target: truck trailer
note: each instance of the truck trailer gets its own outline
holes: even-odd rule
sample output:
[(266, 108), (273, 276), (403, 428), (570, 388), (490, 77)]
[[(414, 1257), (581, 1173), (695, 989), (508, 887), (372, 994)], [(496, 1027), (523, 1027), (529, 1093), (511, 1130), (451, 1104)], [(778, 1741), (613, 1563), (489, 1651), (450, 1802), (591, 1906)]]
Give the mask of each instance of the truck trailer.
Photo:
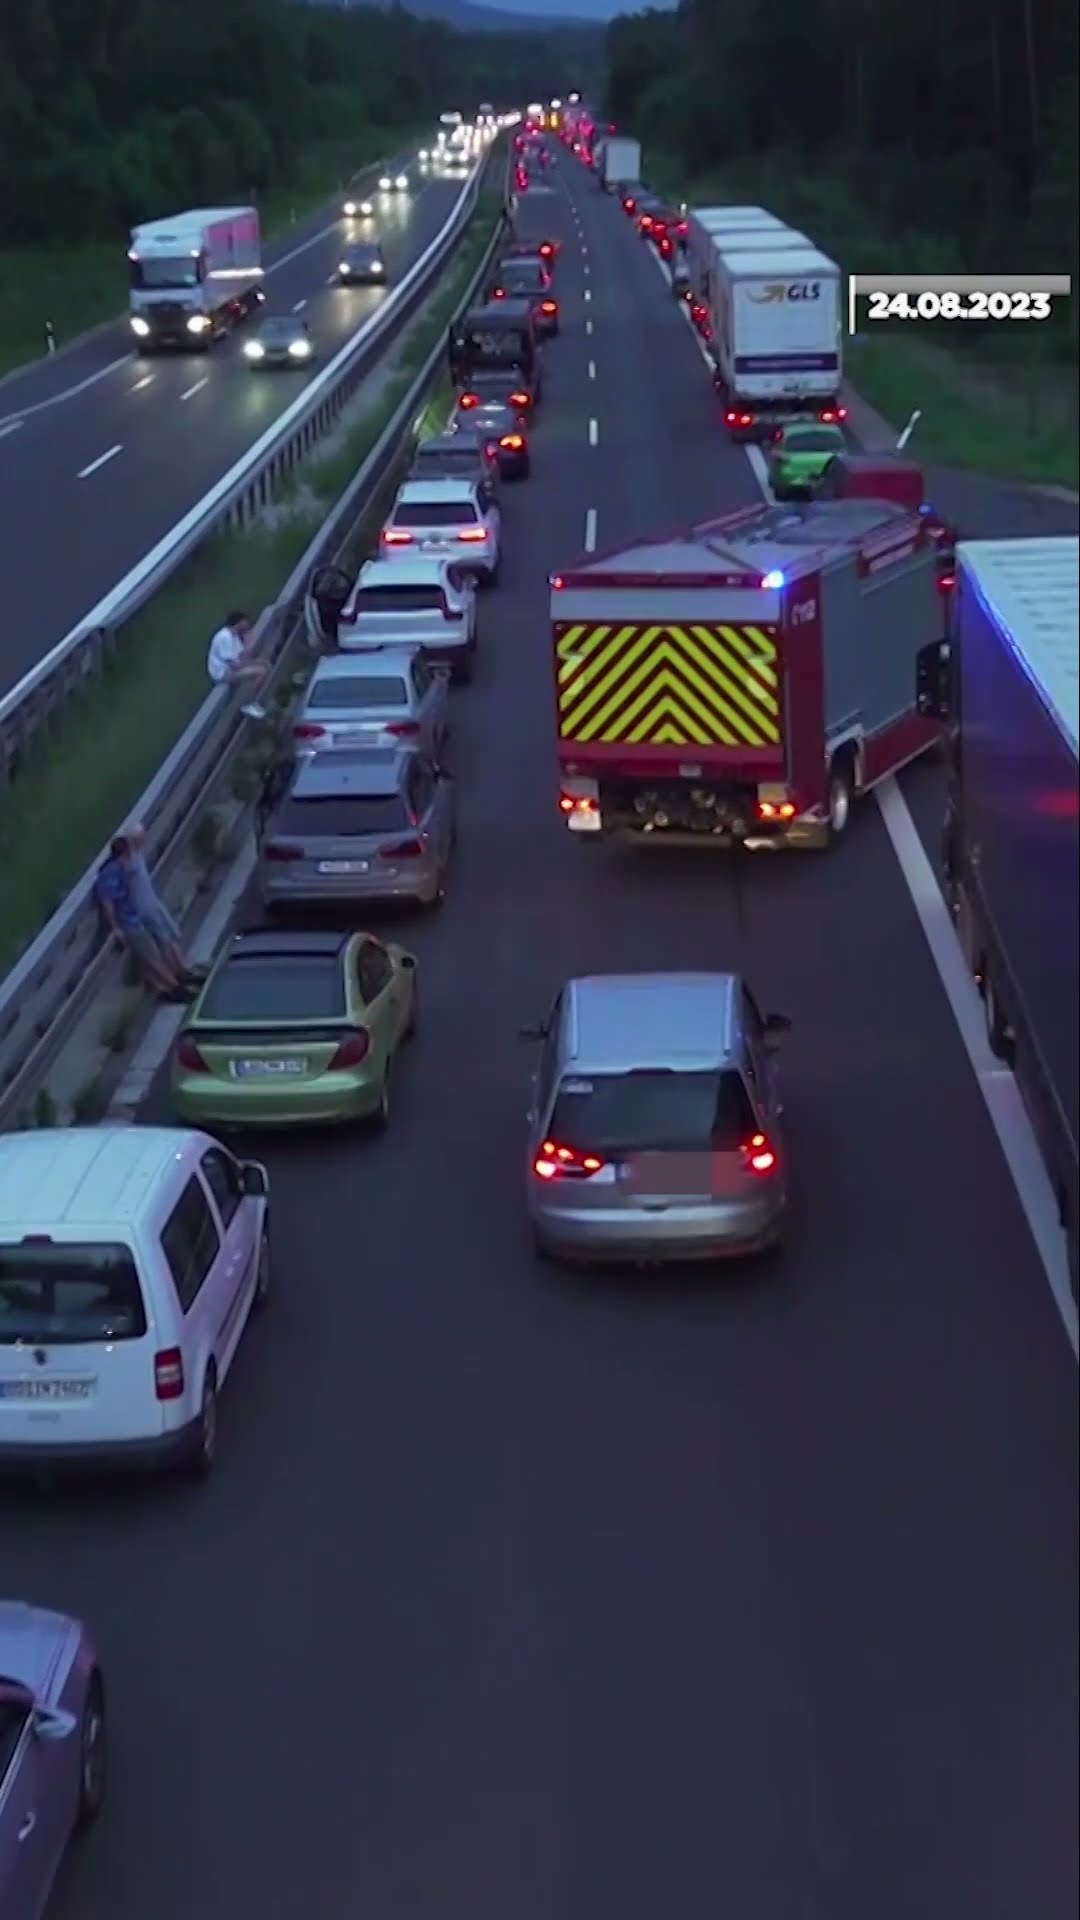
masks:
[(130, 325), (140, 353), (149, 353), (167, 345), (205, 351), (216, 339), (259, 307), (265, 299), (259, 216), (255, 207), (193, 209), (136, 227), (131, 232), (128, 252)]
[(943, 833), (944, 884), (963, 952), (983, 998), (990, 1049), (1014, 1072), (1049, 1172), (1065, 1237), (1074, 1298), (1078, 1290), (1078, 1003), (1078, 871), (1078, 629), (1080, 625), (1080, 544), (1076, 537), (959, 542), (950, 646), (929, 652), (919, 667), (920, 708), (948, 724), (949, 790)]
[(785, 418), (811, 413), (836, 415), (842, 378), (841, 343), (841, 274), (838, 266), (821, 253), (763, 249), (760, 253), (736, 252), (716, 255), (712, 327), (717, 367), (716, 384), (724, 405), (724, 422), (734, 440), (761, 441)]
[(659, 542), (642, 542), (552, 577), (550, 585), (560, 810), (572, 833), (759, 851), (829, 846), (845, 833), (853, 799), (933, 746), (940, 728), (915, 707), (915, 663), (920, 650), (943, 641), (944, 615), (934, 550), (922, 517), (892, 503), (854, 499), (804, 507), (756, 507)]
[(641, 177), (641, 148), (638, 140), (616, 135), (607, 135), (604, 140), (600, 155), (598, 176), (601, 187), (610, 192), (619, 184), (639, 185)]

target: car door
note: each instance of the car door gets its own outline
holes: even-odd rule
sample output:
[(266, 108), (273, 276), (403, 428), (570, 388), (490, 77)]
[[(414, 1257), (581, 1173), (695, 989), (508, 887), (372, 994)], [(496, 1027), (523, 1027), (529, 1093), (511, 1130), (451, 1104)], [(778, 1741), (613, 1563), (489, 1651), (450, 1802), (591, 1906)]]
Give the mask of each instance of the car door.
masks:
[(183, 1366), (190, 1415), (198, 1408), (206, 1366), (213, 1358), (220, 1382), (227, 1368), (231, 1344), (235, 1347), (235, 1321), (240, 1315), (240, 1303), (235, 1296), (241, 1284), (239, 1272), (225, 1255), (223, 1242), (205, 1185), (199, 1175), (192, 1173), (160, 1233), (181, 1314)]
[(782, 1107), (780, 1094), (778, 1061), (767, 1043), (762, 1015), (750, 990), (744, 984), (741, 995), (743, 1028), (746, 1041), (745, 1078), (762, 1130), (772, 1137), (776, 1135)]
[(209, 1192), (220, 1232), (223, 1257), (238, 1287), (237, 1296), (239, 1311), (230, 1321), (231, 1344), (229, 1359), (244, 1327), (255, 1289), (258, 1261), (257, 1209), (245, 1204), (246, 1196), (241, 1171), (233, 1156), (219, 1145), (205, 1150), (200, 1162), (200, 1173)]
[(561, 994), (555, 998), (545, 1022), (545, 1037), (541, 1045), (540, 1054), (532, 1075), (528, 1119), (531, 1133), (535, 1135), (546, 1120), (551, 1104), (556, 1082), (559, 1060), (563, 998)]
[(365, 1024), (379, 1044), (381, 1056), (385, 1059), (393, 1052), (401, 1036), (407, 1015), (407, 999), (404, 984), (400, 978), (386, 949), (372, 937), (366, 937), (361, 944), (356, 960), (358, 986), (363, 1003)]
[(439, 867), (445, 869), (450, 857), (454, 834), (455, 787), (452, 775), (449, 770), (419, 762), (414, 769), (414, 803), (417, 817), (429, 839)]
[(33, 1735), (33, 1700), (24, 1688), (0, 1680), (0, 1914), (13, 1920), (38, 1920), (44, 1911), (61, 1844), (56, 1828), (55, 1806), (49, 1799), (48, 1755), (56, 1750)]
[(422, 657), (418, 656), (410, 664), (410, 679), (415, 707), (422, 730), (421, 737), (425, 750), (436, 759), (441, 751), (448, 731), (448, 704), (447, 675), (436, 673)]

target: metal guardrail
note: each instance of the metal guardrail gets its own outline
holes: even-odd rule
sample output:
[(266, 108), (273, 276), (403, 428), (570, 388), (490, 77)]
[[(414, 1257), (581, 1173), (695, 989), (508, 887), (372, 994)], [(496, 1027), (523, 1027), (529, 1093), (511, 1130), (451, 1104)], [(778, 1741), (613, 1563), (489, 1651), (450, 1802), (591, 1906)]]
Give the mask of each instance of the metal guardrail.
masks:
[(244, 528), (264, 510), (281, 482), (329, 431), (384, 348), (388, 336), (409, 320), (423, 303), (469, 221), (494, 162), (506, 162), (497, 142), (489, 150), (464, 186), (444, 227), (379, 308), (237, 463), (137, 565), (0, 702), (0, 788), (21, 764), (34, 735), (111, 657), (121, 629), (211, 535), (226, 528)]
[[(119, 978), (120, 962), (102, 924), (95, 897), (95, 876), (108, 851), (104, 848), (0, 986), (0, 1126), (16, 1126), (47, 1081), (58, 1056), (114, 969)], [(147, 852), (157, 884), (164, 888), (188, 849), (201, 812), (253, 735), (239, 711), (241, 695), (220, 686), (211, 692), (128, 817), (141, 820), (147, 828)], [(259, 652), (279, 668), (291, 650), (313, 568), (337, 561), (357, 524), (404, 452), (429, 388), (446, 368), (446, 338), (440, 338), (369, 455), (295, 566), (275, 604), (264, 612), (255, 631)], [(505, 232), (505, 212), (461, 301), (466, 307), (489, 272)]]

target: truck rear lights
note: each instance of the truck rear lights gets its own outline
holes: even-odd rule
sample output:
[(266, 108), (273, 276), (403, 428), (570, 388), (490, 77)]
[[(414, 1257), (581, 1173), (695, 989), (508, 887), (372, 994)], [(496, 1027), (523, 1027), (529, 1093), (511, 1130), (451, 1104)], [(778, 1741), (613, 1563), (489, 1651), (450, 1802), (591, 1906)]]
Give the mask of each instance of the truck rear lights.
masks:
[(777, 1166), (777, 1156), (765, 1133), (757, 1132), (743, 1146), (747, 1170), (758, 1177), (769, 1175), (775, 1171)]
[(381, 543), (387, 547), (404, 547), (414, 544), (414, 537), (412, 533), (401, 529), (393, 528), (385, 528), (381, 535)]
[(275, 863), (290, 863), (300, 861), (303, 857), (303, 851), (300, 846), (278, 841), (270, 841), (264, 848), (264, 857), (269, 861)]
[(747, 428), (753, 425), (754, 417), (751, 413), (740, 412), (735, 410), (726, 410), (724, 417), (725, 424), (730, 428)]
[(759, 802), (756, 809), (757, 817), (762, 820), (780, 820), (787, 821), (793, 819), (796, 813), (796, 806), (790, 802), (775, 803), (771, 802)]
[(823, 424), (841, 424), (847, 419), (847, 409), (841, 406), (820, 410), (819, 419)]
[(573, 795), (564, 792), (560, 796), (559, 804), (560, 810), (564, 815), (578, 814), (583, 815), (591, 815), (597, 812), (597, 802), (591, 796)]
[(360, 1028), (346, 1034), (339, 1044), (327, 1067), (327, 1071), (334, 1072), (356, 1067), (362, 1064), (370, 1051), (370, 1036), (366, 1029)]
[(155, 1352), (153, 1364), (155, 1393), (158, 1402), (175, 1401), (183, 1396), (185, 1383), (182, 1352), (177, 1346)]
[(178, 1040), (175, 1051), (175, 1063), (184, 1073), (206, 1073), (210, 1071), (208, 1064), (192, 1038), (185, 1035)]
[(606, 1163), (599, 1157), (591, 1154), (583, 1154), (578, 1151), (551, 1141), (544, 1141), (533, 1161), (533, 1171), (537, 1178), (547, 1181), (558, 1178), (589, 1178), (603, 1169)]

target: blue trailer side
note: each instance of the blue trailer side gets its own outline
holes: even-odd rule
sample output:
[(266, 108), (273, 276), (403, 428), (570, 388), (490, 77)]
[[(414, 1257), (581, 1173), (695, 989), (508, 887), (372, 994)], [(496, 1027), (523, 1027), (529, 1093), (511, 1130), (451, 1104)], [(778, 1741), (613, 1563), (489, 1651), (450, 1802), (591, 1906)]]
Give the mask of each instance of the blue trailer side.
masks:
[(983, 991), (990, 1045), (1015, 1073), (1050, 1173), (1068, 1242), (1074, 1295), (1078, 1285), (1078, 945), (1078, 621), (1078, 539), (1064, 538), (963, 543), (959, 546), (954, 621), (952, 772), (945, 852), (950, 896), (961, 944)]

